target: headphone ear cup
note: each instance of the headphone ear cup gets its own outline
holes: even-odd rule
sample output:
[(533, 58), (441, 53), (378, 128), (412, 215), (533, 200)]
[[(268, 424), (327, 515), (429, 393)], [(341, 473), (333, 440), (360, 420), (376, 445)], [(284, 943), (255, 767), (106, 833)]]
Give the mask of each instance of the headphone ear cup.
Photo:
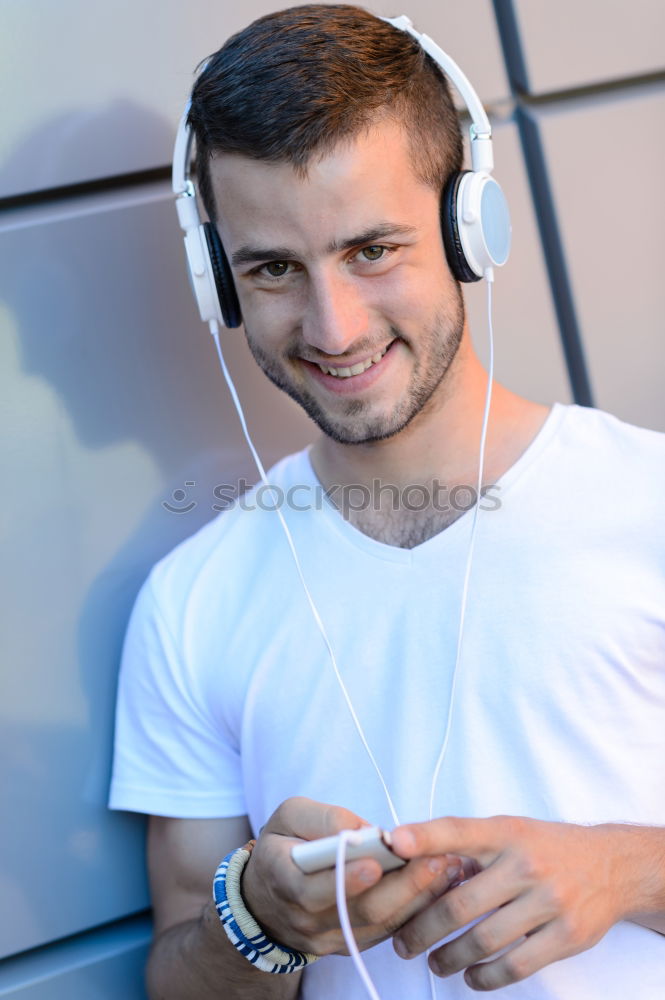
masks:
[(215, 226), (206, 221), (202, 226), (205, 237), (221, 312), (225, 325), (230, 328), (238, 328), (242, 322), (242, 318), (240, 306), (227, 257)]
[(444, 189), (441, 201), (441, 222), (443, 241), (448, 263), (452, 273), (457, 280), (463, 282), (474, 282), (480, 280), (481, 276), (472, 269), (467, 260), (461, 243), (459, 227), (459, 201), (458, 196), (460, 185), (463, 179), (470, 171), (454, 172), (449, 179)]

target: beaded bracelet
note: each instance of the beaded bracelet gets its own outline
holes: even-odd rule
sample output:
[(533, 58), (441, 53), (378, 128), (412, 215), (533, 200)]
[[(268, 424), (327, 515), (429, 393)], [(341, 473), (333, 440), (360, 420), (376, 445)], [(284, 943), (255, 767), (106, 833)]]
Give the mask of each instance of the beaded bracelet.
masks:
[(240, 889), (241, 876), (256, 842), (252, 840), (243, 847), (234, 850), (223, 859), (216, 871), (213, 882), (213, 897), (218, 915), (228, 938), (236, 949), (256, 967), (265, 972), (278, 974), (295, 972), (316, 961), (319, 956), (300, 952), (277, 943), (268, 938), (246, 908)]

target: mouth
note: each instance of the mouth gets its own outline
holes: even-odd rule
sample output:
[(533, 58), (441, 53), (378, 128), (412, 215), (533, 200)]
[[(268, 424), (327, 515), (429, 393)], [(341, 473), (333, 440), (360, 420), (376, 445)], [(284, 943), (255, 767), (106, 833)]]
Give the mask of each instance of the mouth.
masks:
[(362, 374), (374, 365), (378, 364), (387, 352), (391, 344), (389, 344), (383, 349), (364, 361), (360, 362), (348, 367), (334, 367), (316, 362), (317, 365), (323, 373), (340, 379), (345, 379)]

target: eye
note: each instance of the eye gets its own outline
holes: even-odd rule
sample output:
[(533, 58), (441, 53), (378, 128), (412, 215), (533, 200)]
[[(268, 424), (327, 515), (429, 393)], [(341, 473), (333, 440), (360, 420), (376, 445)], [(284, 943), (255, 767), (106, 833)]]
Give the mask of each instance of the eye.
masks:
[(367, 261), (378, 261), (383, 257), (387, 250), (387, 248), (381, 245), (373, 245), (363, 248), (360, 252)]
[(287, 273), (289, 266), (289, 262), (285, 261), (271, 261), (262, 266), (270, 277), (276, 278), (281, 277)]

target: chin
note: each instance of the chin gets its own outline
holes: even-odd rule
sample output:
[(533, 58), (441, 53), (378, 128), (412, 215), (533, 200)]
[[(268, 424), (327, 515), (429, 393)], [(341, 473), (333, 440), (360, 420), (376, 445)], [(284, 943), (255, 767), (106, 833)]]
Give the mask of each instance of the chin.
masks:
[(390, 439), (403, 431), (410, 421), (397, 424), (381, 421), (351, 425), (334, 422), (322, 419), (317, 419), (310, 414), (321, 431), (330, 439), (339, 444), (346, 445), (355, 445), (370, 444)]
[[(362, 399), (339, 400), (338, 413), (329, 411), (288, 366), (287, 362), (281, 363), (262, 349), (245, 325), (248, 346), (255, 360), (269, 380), (298, 404), (328, 439), (343, 445), (370, 444), (391, 439), (403, 432), (428, 406), (438, 395), (457, 353), (463, 334), (464, 314), (461, 308), (451, 317), (439, 316), (431, 328), (424, 330), (421, 338), (424, 349), (410, 376), (410, 386), (401, 388), (402, 396), (398, 401), (387, 405), (384, 412), (376, 412), (379, 406)], [(395, 330), (395, 336), (402, 336)]]
[(326, 412), (315, 400), (293, 393), (292, 397), (305, 411), (326, 437), (335, 442), (344, 445), (357, 445), (374, 443), (391, 439), (403, 432), (424, 409), (429, 399), (409, 398), (401, 405), (393, 409), (392, 413), (368, 413), (368, 406), (360, 401), (348, 402), (346, 413), (342, 416), (335, 416)]

